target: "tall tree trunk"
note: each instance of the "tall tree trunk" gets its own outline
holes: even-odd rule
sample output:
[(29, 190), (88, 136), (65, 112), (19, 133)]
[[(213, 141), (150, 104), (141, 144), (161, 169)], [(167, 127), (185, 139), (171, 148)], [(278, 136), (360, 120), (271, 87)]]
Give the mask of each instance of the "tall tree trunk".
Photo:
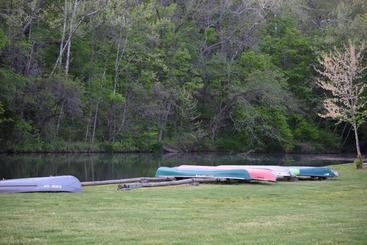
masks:
[(362, 154), (361, 154), (359, 141), (358, 132), (358, 128), (356, 124), (356, 122), (354, 122), (353, 125), (354, 132), (355, 136), (356, 148), (357, 154), (357, 158), (360, 159), (362, 158)]
[[(78, 6), (78, 0), (74, 0), (72, 14), (70, 21), (69, 34), (69, 38), (72, 36), (74, 28), (74, 24), (76, 15), (76, 11)], [(65, 74), (67, 75), (69, 71), (70, 60), (71, 44), (71, 38), (70, 40), (67, 44), (67, 52), (66, 57), (65, 70)]]
[(67, 24), (67, 16), (68, 12), (67, 7), (67, 0), (65, 0), (64, 3), (64, 14), (63, 25), (63, 29), (61, 38), (60, 43), (59, 54), (60, 60), (59, 58), (58, 64), (62, 65), (63, 50), (65, 37)]
[[(349, 126), (349, 129), (347, 133), (347, 134), (342, 142), (341, 146), (343, 147), (346, 143), (349, 137), (351, 131), (353, 127), (352, 125), (350, 128)], [(342, 132), (341, 137), (345, 136), (344, 135), (344, 133), (345, 129), (344, 131), (345, 127), (343, 130), (343, 134)], [(346, 125), (348, 125), (347, 123)]]
[[(121, 51), (122, 41), (122, 35), (125, 24), (125, 17), (123, 14), (121, 18), (119, 36), (117, 42), (117, 47), (115, 60), (114, 69), (113, 91), (113, 94), (116, 94), (118, 79), (119, 81), (120, 69), (120, 64), (122, 56), (123, 56), (126, 45), (127, 39), (127, 35), (126, 37)], [(115, 102), (112, 102), (110, 110), (110, 114), (109, 131), (109, 140), (113, 142), (115, 141), (115, 137), (118, 130), (119, 131), (116, 120), (116, 106), (117, 106)]]
[[(32, 44), (30, 52), (28, 58), (26, 68), (26, 74), (29, 75), (30, 69), (31, 67), (33, 54), (34, 50), (35, 43), (36, 42), (32, 41)], [(32, 21), (29, 28), (28, 40), (31, 41), (32, 27)]]
[(79, 21), (75, 27), (76, 28), (71, 29), (70, 34), (67, 39), (59, 55), (58, 56), (56, 61), (50, 74), (49, 73), (49, 78), (51, 78), (54, 74), (63, 54), (65, 50), (68, 46), (71, 41), (72, 37), (72, 36), (76, 31), (80, 25), (81, 25), (85, 18), (89, 17), (99, 12), (101, 10), (100, 9), (93, 11), (88, 14), (83, 16)]
[[(88, 84), (87, 82), (88, 87), (88, 91), (92, 91), (91, 81), (93, 76), (93, 69), (95, 65), (95, 61), (96, 45), (95, 30), (94, 28), (91, 34), (91, 41), (90, 39), (91, 47), (90, 45), (91, 53), (90, 62), (88, 74)], [(89, 111), (87, 124), (86, 129), (85, 138), (85, 142), (88, 142), (89, 135), (90, 133), (90, 129), (92, 121), (92, 100), (93, 100), (90, 96), (88, 100)]]
[(99, 107), (100, 102), (98, 98), (97, 104), (96, 102), (96, 107), (94, 117), (93, 128), (91, 142), (93, 144), (95, 140), (95, 135), (97, 122)]
[(102, 77), (102, 81), (100, 83), (100, 89), (99, 93), (100, 93), (96, 103), (96, 107), (94, 117), (93, 127), (91, 143), (93, 144), (95, 140), (95, 132), (96, 132), (98, 116), (100, 103), (102, 94), (103, 87), (103, 83), (105, 79), (105, 75), (106, 71), (104, 71)]
[(113, 92), (115, 95), (116, 91), (117, 83), (119, 76), (119, 71), (120, 55), (120, 46), (121, 44), (119, 39), (116, 53), (116, 55), (114, 69), (115, 71), (113, 87)]
[(169, 114), (171, 110), (171, 105), (173, 104), (169, 101), (167, 105), (167, 107), (163, 114), (163, 116), (161, 120), (160, 121), (159, 125), (158, 142), (161, 143), (163, 139), (163, 134), (165, 130)]
[(32, 44), (30, 52), (27, 63), (26, 70), (26, 74), (29, 75), (31, 66), (32, 64), (32, 59), (34, 50), (35, 42), (32, 41)]
[(62, 117), (64, 109), (64, 100), (61, 105), (60, 111), (58, 117), (56, 128), (56, 137), (58, 136), (58, 132), (60, 127)]
[(90, 110), (89, 114), (86, 128), (85, 137), (84, 141), (87, 142), (88, 142), (89, 133), (91, 118), (92, 111)]
[(115, 102), (112, 102), (112, 105), (110, 109), (107, 113), (107, 119), (108, 137), (108, 141), (110, 142), (112, 141), (115, 127), (114, 119), (115, 107)]
[(128, 108), (128, 96), (127, 94), (125, 100), (124, 104), (122, 116), (120, 124), (116, 132), (115, 133), (115, 134), (119, 134), (121, 132), (125, 125), (126, 120), (126, 116)]

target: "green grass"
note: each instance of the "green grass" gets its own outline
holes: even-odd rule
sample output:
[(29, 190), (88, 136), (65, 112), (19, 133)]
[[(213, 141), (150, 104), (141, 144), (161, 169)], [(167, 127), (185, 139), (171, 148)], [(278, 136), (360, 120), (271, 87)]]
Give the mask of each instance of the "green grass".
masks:
[(116, 191), (116, 185), (84, 188), (84, 192), (79, 194), (60, 193), (4, 194), (0, 194), (0, 244), (55, 244), (59, 243), (74, 244), (367, 244), (367, 169), (356, 170), (352, 164), (332, 167), (340, 172), (341, 176), (335, 180), (286, 182), (271, 184), (210, 185), (170, 187), (139, 189), (128, 191)]

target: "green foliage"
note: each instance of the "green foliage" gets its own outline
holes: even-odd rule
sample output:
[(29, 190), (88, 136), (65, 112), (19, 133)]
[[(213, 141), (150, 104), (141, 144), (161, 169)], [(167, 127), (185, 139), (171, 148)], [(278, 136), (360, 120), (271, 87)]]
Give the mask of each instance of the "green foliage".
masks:
[(0, 124), (4, 122), (5, 120), (6, 122), (6, 119), (4, 115), (5, 110), (3, 105), (0, 101)]
[(218, 41), (218, 34), (215, 29), (214, 27), (210, 27), (205, 30), (205, 37), (209, 43), (214, 43)]
[(298, 142), (295, 151), (300, 152), (326, 152), (324, 151), (337, 152), (339, 149), (339, 143), (341, 140), (340, 138), (328, 130), (320, 128), (307, 118), (297, 115), (293, 133), (296, 141)]
[(268, 151), (272, 151), (291, 152), (294, 147), (293, 136), (292, 131), (289, 125), (287, 120), (287, 116), (282, 111), (278, 110), (270, 110), (267, 108), (259, 108), (259, 113), (261, 125), (255, 127), (262, 133), (259, 138), (262, 143)]
[(245, 75), (246, 78), (250, 73), (257, 71), (264, 71), (272, 68), (276, 69), (272, 62), (272, 58), (270, 55), (263, 53), (256, 52), (253, 50), (249, 50), (242, 53), (239, 62), (241, 66), (241, 70)]
[[(88, 66), (90, 60), (91, 54), (90, 43), (86, 40), (81, 38), (77, 38), (73, 40), (73, 44), (71, 52), (73, 53), (72, 68), (70, 72), (76, 74), (82, 74), (87, 72), (89, 67)], [(108, 51), (104, 50), (106, 48), (102, 47), (101, 46), (101, 50), (98, 52), (105, 51), (104, 55), (109, 55)], [(108, 46), (109, 43), (108, 43), (103, 46)]]
[(270, 55), (274, 64), (281, 68), (286, 76), (289, 85), (293, 93), (298, 97), (309, 102), (312, 100), (312, 85), (311, 80), (313, 73), (312, 65), (316, 59), (311, 45), (311, 41), (298, 30), (293, 20), (286, 18), (279, 17), (269, 20), (267, 25), (263, 41), (261, 45), (262, 51)]
[(33, 136), (32, 135), (33, 128), (31, 123), (24, 120), (18, 120), (15, 125), (14, 132), (16, 136), (18, 143), (25, 144), (31, 144)]
[(251, 149), (255, 146), (250, 142), (249, 143), (248, 138), (245, 131), (244, 133), (235, 134), (231, 134), (218, 137), (215, 142), (216, 150), (223, 151), (228, 151), (241, 152), (246, 151)]
[[(49, 76), (59, 54), (64, 16), (64, 1), (27, 1), (13, 0), (12, 4), (0, 3), (0, 147), (23, 151), (42, 151), (81, 152), (102, 151), (115, 152), (138, 151), (161, 151), (165, 145), (184, 151), (209, 150), (244, 151), (251, 149), (285, 152), (302, 151), (333, 151), (339, 148), (341, 129), (334, 132), (328, 131), (329, 121), (319, 125), (314, 119), (319, 107), (320, 91), (316, 91), (313, 67), (316, 55), (342, 43), (345, 37), (351, 36), (358, 40), (366, 39), (365, 25), (367, 14), (361, 3), (336, 3), (332, 0), (306, 3), (302, 8), (287, 0), (277, 4), (268, 0), (265, 10), (261, 4), (252, 4), (249, 9), (245, 1), (229, 1), (224, 4), (212, 0), (206, 3), (199, 1), (118, 1), (80, 1), (76, 14), (77, 29), (73, 32), (71, 40), (70, 68), (65, 75), (66, 50), (54, 74)], [(70, 26), (71, 9), (68, 5), (67, 30)], [(365, 144), (366, 139), (362, 136), (361, 143)], [(317, 9), (324, 9), (322, 16)]]
[(0, 97), (2, 101), (6, 101), (6, 104), (10, 103), (11, 99), (12, 100), (19, 90), (22, 90), (27, 83), (28, 79), (20, 74), (17, 73), (9, 67), (0, 67), (0, 91), (1, 89)]
[(275, 121), (275, 127), (279, 133), (280, 138), (280, 142), (284, 151), (286, 152), (290, 152), (292, 151), (294, 147), (293, 142), (293, 136), (292, 131), (288, 123), (286, 115), (280, 111), (273, 113), (274, 123)]
[(18, 143), (12, 150), (17, 153), (30, 153), (34, 152), (43, 153), (88, 153), (105, 152), (105, 150), (97, 144), (92, 144), (84, 142), (68, 142), (57, 140), (50, 142), (44, 142), (38, 139), (34, 139), (31, 141)]
[(8, 38), (2, 29), (0, 27), (0, 50), (4, 48), (7, 44), (8, 42)]
[(172, 71), (172, 75), (180, 77), (185, 76), (186, 76), (189, 71), (191, 68), (191, 62), (192, 58), (190, 53), (188, 49), (184, 47), (180, 47), (175, 53), (173, 57), (174, 62), (176, 63), (176, 67), (174, 68), (177, 68)]
[(120, 94), (115, 92), (116, 93), (111, 92), (110, 94), (109, 92), (108, 98), (113, 102), (119, 103), (123, 103), (125, 101), (125, 97), (124, 96)]
[(295, 138), (301, 141), (316, 141), (320, 139), (319, 133), (319, 129), (314, 125), (302, 117), (298, 117), (297, 124), (296, 128), (295, 126), (294, 134)]

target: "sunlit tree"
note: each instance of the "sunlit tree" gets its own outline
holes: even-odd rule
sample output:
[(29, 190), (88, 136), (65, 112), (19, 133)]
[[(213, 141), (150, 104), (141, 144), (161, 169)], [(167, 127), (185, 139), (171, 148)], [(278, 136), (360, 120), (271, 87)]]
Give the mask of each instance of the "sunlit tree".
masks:
[(351, 124), (355, 134), (355, 140), (357, 155), (357, 159), (362, 159), (358, 135), (358, 129), (364, 120), (367, 114), (366, 107), (366, 100), (362, 98), (364, 91), (366, 87), (366, 83), (362, 79), (362, 73), (367, 67), (363, 65), (362, 61), (363, 57), (364, 45), (356, 46), (353, 42), (349, 41), (349, 43), (344, 46), (342, 50), (335, 50), (322, 56), (319, 61), (323, 68), (315, 70), (323, 77), (317, 80), (317, 84), (322, 88), (328, 92), (328, 97), (324, 99), (323, 104), (325, 111), (318, 115), (324, 118), (331, 118), (337, 120), (337, 123), (344, 122)]

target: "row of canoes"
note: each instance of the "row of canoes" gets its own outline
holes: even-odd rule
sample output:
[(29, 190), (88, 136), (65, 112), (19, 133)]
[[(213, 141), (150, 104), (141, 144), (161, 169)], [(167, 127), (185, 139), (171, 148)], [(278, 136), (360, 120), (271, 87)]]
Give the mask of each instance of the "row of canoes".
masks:
[(160, 167), (156, 172), (156, 177), (171, 177), (182, 178), (205, 177), (212, 177), (241, 180), (250, 181), (268, 181), (273, 182), (284, 179), (301, 178), (314, 178), (325, 179), (338, 176), (337, 172), (327, 167), (318, 167), (278, 166), (256, 165), (226, 165), (212, 166), (190, 165), (181, 165), (177, 167)]
[[(319, 178), (324, 179), (338, 176), (338, 172), (326, 167), (293, 167), (271, 166), (237, 165), (203, 166), (193, 165), (183, 165), (176, 167), (160, 167), (156, 172), (156, 177), (168, 177), (167, 180), (186, 178), (205, 178), (209, 177), (221, 179), (229, 179), (249, 181), (265, 181), (274, 182), (280, 179), (301, 178)], [(82, 187), (81, 182), (73, 176), (67, 175), (65, 176), (57, 176), (3, 180), (0, 181), (0, 192), (82, 192)], [(135, 179), (127, 179), (123, 180), (101, 181), (93, 184), (125, 183), (137, 180)], [(163, 178), (155, 178), (155, 180), (159, 180)]]

